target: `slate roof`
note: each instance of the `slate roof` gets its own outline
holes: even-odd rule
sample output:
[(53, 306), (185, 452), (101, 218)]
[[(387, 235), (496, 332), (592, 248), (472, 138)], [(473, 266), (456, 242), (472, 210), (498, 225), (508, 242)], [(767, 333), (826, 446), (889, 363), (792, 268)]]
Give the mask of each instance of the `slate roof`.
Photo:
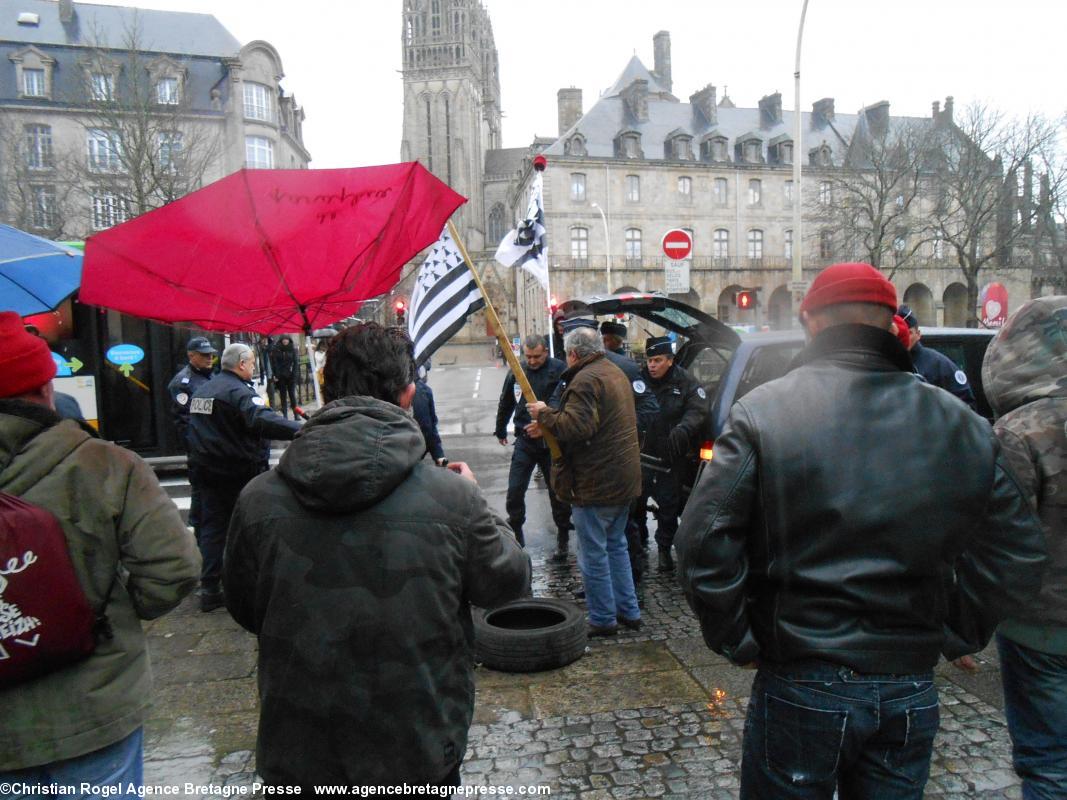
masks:
[(523, 160), (529, 150), (528, 146), (520, 148), (512, 148), (488, 150), (485, 155), (484, 173), (486, 177), (497, 176), (510, 176), (521, 169)]
[[(124, 32), (136, 24), (139, 31), (140, 51), (214, 57), (236, 57), (242, 45), (214, 16), (207, 14), (140, 9), (118, 6), (74, 3), (74, 20), (66, 25), (59, 20), (59, 4), (53, 0), (0, 0), (0, 42), (14, 42), (38, 45), (88, 46), (106, 44), (114, 48), (121, 47)], [(39, 25), (20, 25), (17, 21), (21, 11), (39, 14)], [(108, 37), (108, 42), (94, 42), (94, 31), (105, 31)]]
[[(565, 141), (575, 134), (583, 135), (588, 158), (615, 158), (614, 141), (620, 132), (631, 129), (641, 133), (641, 147), (646, 156), (654, 160), (662, 151), (662, 143), (679, 131), (691, 134), (697, 142), (711, 132), (728, 137), (732, 159), (732, 145), (752, 133), (762, 139), (765, 159), (767, 143), (793, 139), (794, 111), (783, 109), (781, 122), (767, 129), (760, 128), (760, 108), (717, 106), (717, 122), (711, 125), (694, 105), (661, 96), (656, 93), (671, 97), (648, 69), (634, 55), (619, 77), (574, 126), (545, 150), (546, 156), (563, 156)], [(833, 164), (841, 164), (847, 154), (848, 146), (861, 115), (836, 113), (833, 121), (821, 129), (812, 129), (811, 112), (802, 112), (802, 157), (804, 165), (808, 163), (808, 152), (825, 144), (830, 146)], [(638, 77), (649, 81), (648, 121), (640, 122), (633, 118), (620, 94)], [(893, 117), (894, 122), (920, 118)]]

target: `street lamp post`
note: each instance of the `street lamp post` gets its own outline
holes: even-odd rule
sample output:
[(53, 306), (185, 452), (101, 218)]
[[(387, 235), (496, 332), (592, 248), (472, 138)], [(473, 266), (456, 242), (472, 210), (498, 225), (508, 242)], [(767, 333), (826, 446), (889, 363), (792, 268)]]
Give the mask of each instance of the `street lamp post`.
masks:
[(591, 206), (599, 211), (602, 221), (604, 230), (605, 240), (606, 272), (606, 281), (607, 279), (606, 294), (612, 294), (611, 283), (611, 269), (610, 242), (608, 232), (608, 227), (605, 214), (602, 208), (596, 202), (592, 202)]
[(802, 195), (801, 176), (802, 142), (802, 115), (800, 101), (800, 64), (802, 36), (808, 1), (804, 0), (798, 30), (795, 65), (795, 96), (793, 166), (793, 231), (792, 254), (792, 275), (793, 325), (799, 324), (798, 313), (804, 290), (802, 263), (803, 240), (802, 233), (801, 200)]

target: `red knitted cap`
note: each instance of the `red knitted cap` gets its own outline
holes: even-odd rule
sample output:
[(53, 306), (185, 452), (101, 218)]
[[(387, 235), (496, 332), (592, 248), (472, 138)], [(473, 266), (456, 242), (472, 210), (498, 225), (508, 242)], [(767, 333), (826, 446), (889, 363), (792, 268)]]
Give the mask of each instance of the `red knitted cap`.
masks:
[(896, 336), (906, 350), (910, 349), (910, 329), (906, 321), (899, 314), (893, 316), (893, 322), (897, 327)]
[(897, 297), (895, 287), (873, 266), (863, 263), (839, 263), (827, 267), (816, 277), (801, 304), (800, 311), (814, 312), (829, 306), (846, 303), (870, 303), (889, 307), (895, 312), (897, 308)]
[(26, 331), (20, 315), (12, 311), (0, 312), (0, 398), (16, 397), (37, 389), (50, 381), (56, 374), (56, 364), (45, 340)]

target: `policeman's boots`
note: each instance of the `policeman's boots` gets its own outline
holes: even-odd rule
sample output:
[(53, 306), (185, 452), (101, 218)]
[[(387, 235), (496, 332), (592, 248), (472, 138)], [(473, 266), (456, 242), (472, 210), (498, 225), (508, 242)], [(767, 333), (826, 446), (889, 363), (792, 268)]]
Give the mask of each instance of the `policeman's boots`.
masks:
[(569, 537), (569, 532), (565, 529), (560, 529), (557, 533), (557, 541), (556, 551), (551, 555), (551, 560), (556, 563), (561, 563), (566, 562), (568, 557)]
[(660, 546), (658, 549), (659, 560), (658, 558), (658, 570), (661, 572), (671, 572), (674, 568), (674, 564), (671, 553), (671, 548)]

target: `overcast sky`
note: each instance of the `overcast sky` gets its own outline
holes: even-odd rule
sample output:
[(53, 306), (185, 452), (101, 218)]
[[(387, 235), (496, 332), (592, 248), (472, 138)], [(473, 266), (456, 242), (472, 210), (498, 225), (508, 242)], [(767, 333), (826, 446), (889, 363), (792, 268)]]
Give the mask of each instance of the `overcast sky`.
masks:
[[(500, 61), (504, 147), (526, 147), (535, 135), (557, 135), (556, 91), (569, 85), (582, 88), (585, 111), (610, 86), (635, 52), (650, 70), (653, 66), (652, 36), (661, 29), (671, 32), (674, 93), (681, 101), (710, 82), (741, 107), (754, 107), (761, 96), (780, 90), (785, 110), (794, 107), (793, 73), (797, 30), (802, 0), (537, 0), (483, 0), (492, 21)], [(888, 99), (893, 114), (929, 116), (932, 101), (953, 94), (957, 108), (978, 100), (1019, 116), (1034, 111), (1059, 118), (1067, 111), (1067, 94), (1063, 90), (1063, 40), (1067, 26), (1067, 2), (1053, 0), (810, 0), (803, 39), (801, 107), (809, 111), (813, 99), (834, 96), (838, 112), (854, 112), (864, 105)], [(264, 38), (279, 50), (286, 74), (283, 85), (306, 110), (304, 137), (313, 159), (311, 167), (360, 166), (399, 160), (402, 119), (401, 0), (130, 0), (131, 6), (212, 13), (243, 43)]]

